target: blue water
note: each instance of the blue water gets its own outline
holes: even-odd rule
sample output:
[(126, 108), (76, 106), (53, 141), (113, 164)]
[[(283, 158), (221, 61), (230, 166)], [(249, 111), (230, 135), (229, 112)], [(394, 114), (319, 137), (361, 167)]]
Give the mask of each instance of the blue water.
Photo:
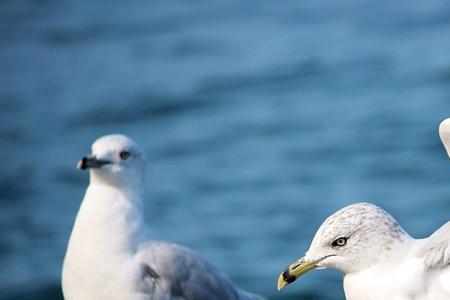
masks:
[(89, 151), (90, 144), (99, 135), (118, 132), (130, 135), (144, 147), (148, 158), (146, 217), (153, 228), (169, 239), (196, 249), (225, 272), (240, 286), (273, 299), (343, 299), (340, 272), (329, 270), (313, 272), (280, 293), (275, 290), (276, 279), (281, 269), (305, 252), (317, 228), (329, 214), (348, 204), (360, 201), (373, 202), (389, 210), (412, 235), (422, 238), (450, 219), (450, 163), (437, 134), (438, 123), (450, 114), (450, 2), (446, 1), (237, 1), (92, 1), (27, 1), (7, 0), (0, 3), (0, 294), (2, 300), (24, 299), (51, 300), (62, 299), (59, 281), (62, 261), (73, 222), (89, 177), (75, 170), (77, 160)]

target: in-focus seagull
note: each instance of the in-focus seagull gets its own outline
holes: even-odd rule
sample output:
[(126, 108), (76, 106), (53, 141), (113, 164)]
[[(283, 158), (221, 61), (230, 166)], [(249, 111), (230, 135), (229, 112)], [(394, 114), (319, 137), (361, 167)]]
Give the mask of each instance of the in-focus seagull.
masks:
[(143, 152), (135, 142), (123, 135), (107, 135), (96, 140), (92, 146), (92, 155), (83, 157), (78, 165), (79, 170), (90, 170), (90, 182), (78, 213), (68, 245), (62, 272), (62, 286), (65, 300), (217, 300), (262, 300), (259, 296), (253, 295), (233, 286), (229, 279), (195, 252), (179, 245), (158, 240), (150, 234), (144, 221), (142, 210), (142, 197), (145, 168), (145, 161)]
[(278, 281), (278, 289), (281, 289), (308, 271), (319, 268), (334, 268), (344, 272), (344, 287), (346, 300), (450, 300), (450, 222), (446, 223), (429, 237), (424, 239), (414, 239), (401, 227), (393, 217), (381, 208), (369, 203), (358, 203), (343, 208), (328, 217), (318, 230), (308, 250), (304, 256), (287, 267), (280, 275)]

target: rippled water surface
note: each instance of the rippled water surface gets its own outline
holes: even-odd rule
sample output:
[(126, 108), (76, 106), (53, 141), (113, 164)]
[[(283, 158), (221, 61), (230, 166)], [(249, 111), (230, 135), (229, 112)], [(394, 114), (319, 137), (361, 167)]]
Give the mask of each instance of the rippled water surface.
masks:
[(437, 134), (438, 123), (450, 114), (450, 5), (448, 1), (314, 1), (130, 1), (126, 3), (109, 1), (25, 1), (7, 0), (0, 3), (0, 215), (0, 299), (62, 300), (59, 284), (60, 271), (67, 241), (89, 177), (75, 170), (76, 161), (89, 151), (90, 144), (99, 135), (116, 132), (128, 134), (140, 143), (146, 151), (149, 166), (145, 215), (150, 225), (163, 236), (196, 249), (225, 272), (240, 286), (273, 299), (343, 299), (340, 273), (332, 270), (313, 272), (280, 293), (275, 292), (276, 277), (283, 267), (303, 254), (320, 223), (335, 210), (353, 202), (371, 201), (388, 209), (413, 236), (424, 237), (449, 219), (450, 203), (450, 164)]

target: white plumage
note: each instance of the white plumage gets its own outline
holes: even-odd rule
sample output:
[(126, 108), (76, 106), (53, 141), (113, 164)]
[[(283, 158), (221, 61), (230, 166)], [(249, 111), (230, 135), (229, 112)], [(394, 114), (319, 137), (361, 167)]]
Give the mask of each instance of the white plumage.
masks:
[(358, 203), (346, 207), (338, 211), (325, 220), (318, 230), (305, 256), (291, 265), (280, 275), (279, 289), (292, 282), (304, 273), (315, 268), (334, 268), (344, 272), (344, 289), (347, 300), (450, 300), (450, 222), (444, 225), (429, 237), (424, 239), (415, 239), (405, 232), (393, 217), (381, 208), (369, 203)]
[[(278, 289), (283, 288), (308, 271), (318, 268), (334, 268), (344, 272), (344, 289), (347, 300), (450, 300), (450, 222), (445, 224), (426, 239), (415, 239), (405, 232), (393, 217), (381, 208), (369, 203), (358, 203), (346, 207), (336, 212), (324, 221), (318, 230), (309, 249), (304, 256), (286, 268), (280, 275), (278, 282)], [(450, 117), (440, 123), (439, 134), (449, 157), (450, 155)]]
[(77, 216), (68, 246), (62, 273), (62, 284), (65, 300), (223, 300), (261, 300), (262, 298), (243, 291), (233, 286), (229, 279), (195, 252), (184, 247), (152, 238), (148, 231), (142, 215), (142, 189), (145, 167), (145, 161), (143, 153), (131, 139), (122, 135), (110, 135), (99, 138), (92, 146), (92, 156), (82, 158), (79, 165), (80, 169), (90, 169), (91, 173), (90, 183)]

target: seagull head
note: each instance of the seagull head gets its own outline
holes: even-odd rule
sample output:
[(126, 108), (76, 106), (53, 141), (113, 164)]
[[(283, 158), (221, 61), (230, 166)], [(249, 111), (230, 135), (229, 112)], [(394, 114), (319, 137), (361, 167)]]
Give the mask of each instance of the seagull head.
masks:
[(113, 134), (100, 137), (92, 144), (92, 154), (82, 157), (77, 166), (79, 170), (90, 170), (91, 176), (91, 183), (110, 185), (123, 187), (141, 185), (144, 177), (145, 167), (145, 158), (143, 152), (135, 142), (127, 136), (118, 134)]
[(401, 245), (411, 237), (403, 230), (394, 218), (381, 208), (369, 203), (358, 203), (343, 208), (327, 218), (318, 230), (306, 254), (298, 260), (287, 267), (280, 275), (278, 281), (278, 291), (308, 271), (320, 268), (336, 268), (346, 274), (362, 270), (376, 263), (378, 259), (386, 260), (390, 257), (392, 249)]

